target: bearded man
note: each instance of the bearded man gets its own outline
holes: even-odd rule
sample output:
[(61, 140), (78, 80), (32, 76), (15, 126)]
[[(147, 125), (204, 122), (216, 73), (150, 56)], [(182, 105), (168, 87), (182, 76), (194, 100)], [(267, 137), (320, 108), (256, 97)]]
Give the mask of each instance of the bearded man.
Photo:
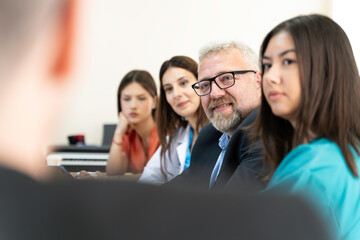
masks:
[(172, 181), (168, 185), (183, 183), (196, 184), (210, 189), (217, 188), (230, 188), (240, 190), (258, 191), (265, 187), (264, 177), (267, 173), (266, 168), (264, 168), (260, 141), (256, 141), (253, 145), (249, 140), (247, 130), (243, 129), (255, 120), (257, 113), (257, 108), (260, 104), (261, 92), (261, 73), (259, 72), (258, 57), (249, 47), (240, 42), (230, 41), (231, 42), (211, 43), (200, 50), (198, 77), (199, 81), (192, 86), (194, 90), (201, 98), (202, 106), (211, 123), (202, 129), (192, 151), (190, 167)]

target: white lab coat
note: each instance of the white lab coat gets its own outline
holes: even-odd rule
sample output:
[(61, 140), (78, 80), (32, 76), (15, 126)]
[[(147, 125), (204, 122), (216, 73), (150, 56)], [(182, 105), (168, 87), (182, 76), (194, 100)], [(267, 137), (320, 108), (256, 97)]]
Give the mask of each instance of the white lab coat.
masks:
[(140, 178), (138, 181), (140, 183), (147, 183), (156, 185), (160, 185), (169, 181), (181, 173), (184, 169), (186, 154), (189, 142), (191, 125), (189, 125), (185, 128), (179, 128), (177, 134), (173, 137), (173, 142), (170, 147), (171, 151), (170, 150), (171, 155), (169, 157), (169, 151), (166, 151), (165, 155), (164, 155), (166, 163), (167, 169), (166, 176), (161, 172), (160, 157), (161, 145), (153, 155), (146, 165)]

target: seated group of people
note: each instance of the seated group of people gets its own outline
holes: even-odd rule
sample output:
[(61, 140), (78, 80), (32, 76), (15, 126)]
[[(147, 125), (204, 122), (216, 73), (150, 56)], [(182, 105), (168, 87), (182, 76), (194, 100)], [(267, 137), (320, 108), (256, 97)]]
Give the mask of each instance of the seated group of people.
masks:
[[(119, 118), (112, 142), (107, 167), (107, 175), (123, 174), (127, 171), (141, 175), (139, 183), (163, 184), (171, 180), (188, 168), (182, 175), (175, 179), (171, 183), (183, 183), (196, 184), (209, 188), (224, 186), (232, 186), (237, 189), (244, 188), (252, 189), (256, 186), (258, 190), (264, 188), (266, 184), (264, 178), (269, 171), (263, 167), (263, 161), (260, 140), (251, 143), (242, 128), (253, 123), (257, 115), (257, 109), (260, 105), (261, 89), (261, 77), (257, 55), (247, 46), (239, 42), (231, 41), (219, 43), (212, 43), (202, 48), (199, 67), (194, 59), (184, 56), (176, 56), (164, 62), (160, 69), (160, 95), (158, 99), (155, 81), (147, 71), (135, 70), (128, 73), (122, 80), (118, 89), (118, 110)], [(215, 84), (208, 80), (211, 76), (215, 76)], [(228, 150), (227, 145), (234, 134), (234, 138)]]
[[(156, 93), (156, 83), (147, 71), (130, 71), (121, 82), (118, 91), (119, 120), (112, 143), (107, 169), (108, 174), (122, 174), (128, 169), (134, 173), (142, 173), (138, 182), (160, 185), (169, 182), (167, 186), (179, 185), (184, 186), (195, 185), (207, 189), (230, 189), (243, 192), (263, 192), (274, 191), (304, 195), (317, 205), (342, 236), (360, 236), (360, 230), (356, 223), (360, 218), (359, 202), (360, 186), (358, 174), (360, 168), (359, 147), (359, 129), (354, 108), (359, 99), (359, 74), (346, 35), (338, 25), (329, 18), (319, 15), (299, 16), (281, 23), (267, 35), (261, 47), (260, 66), (257, 55), (247, 46), (242, 43), (234, 41), (208, 44), (200, 50), (199, 65), (191, 58), (184, 56), (176, 56), (164, 62), (160, 69), (160, 95), (158, 100)], [(339, 58), (348, 63), (347, 71), (336, 64)], [(331, 31), (320, 31), (323, 25), (332, 27)], [(349, 213), (355, 209), (355, 216)]]
[[(192, 237), (261, 239), (265, 236), (256, 230), (255, 223), (262, 223), (264, 232), (273, 239), (288, 239), (289, 235), (279, 235), (293, 219), (294, 211), (268, 194), (302, 196), (309, 202), (325, 223), (332, 239), (353, 239), (360, 238), (360, 142), (360, 124), (357, 117), (360, 111), (360, 77), (349, 40), (340, 26), (328, 17), (316, 14), (294, 17), (279, 24), (266, 35), (260, 49), (260, 59), (247, 45), (234, 41), (209, 44), (200, 50), (199, 65), (190, 57), (176, 56), (164, 62), (160, 69), (160, 94), (158, 98), (155, 81), (148, 72), (135, 70), (128, 73), (121, 81), (118, 92), (118, 122), (112, 142), (107, 168), (107, 175), (120, 175), (128, 171), (140, 175), (139, 183), (164, 184), (168, 187), (156, 187), (143, 184), (137, 184), (76, 181), (69, 184), (42, 184), (35, 181), (47, 171), (38, 149), (45, 143), (53, 122), (68, 82), (76, 1), (32, 1), (27, 12), (9, 0), (0, 0), (7, 7), (0, 8), (1, 16), (5, 19), (15, 16), (21, 27), (12, 29), (0, 28), (0, 41), (3, 51), (0, 61), (0, 131), (1, 195), (0, 237), (7, 239), (94, 238), (132, 237), (179, 238)], [(298, 219), (309, 221), (289, 228), (300, 239), (325, 239), (313, 224), (311, 215), (304, 217), (307, 210), (300, 207)], [(236, 195), (255, 193), (263, 200)], [(66, 226), (75, 231), (78, 235), (67, 236)], [(64, 222), (68, 213), (73, 213), (72, 222)], [(17, 220), (24, 229), (18, 231)], [(212, 189), (228, 189), (220, 193)], [(8, 15), (2, 9), (12, 9)], [(9, 112), (8, 101), (13, 103)], [(94, 193), (99, 195), (92, 201)], [(85, 229), (92, 233), (88, 237)], [(298, 233), (299, 228), (306, 234)]]
[[(191, 58), (184, 56), (176, 56), (164, 62), (160, 69), (160, 94), (158, 98), (155, 81), (147, 71), (139, 70), (130, 71), (121, 81), (117, 92), (118, 106), (118, 121), (114, 134), (111, 146), (106, 170), (108, 175), (121, 175), (128, 171), (134, 174), (141, 174), (139, 182), (159, 185), (168, 182), (189, 168), (190, 176), (197, 178), (190, 180), (186, 173), (172, 182), (187, 182), (193, 184), (198, 183), (209, 188), (214, 186), (227, 185), (237, 187), (241, 184), (245, 187), (256, 185), (261, 189), (265, 187), (265, 178), (267, 171), (263, 166), (263, 160), (259, 140), (254, 147), (250, 148), (251, 143), (247, 140), (247, 134), (240, 129), (254, 122), (260, 102), (261, 92), (261, 76), (258, 64), (258, 57), (249, 47), (239, 42), (232, 41), (220, 43), (210, 44), (201, 50), (200, 66)], [(211, 89), (212, 83), (205, 79), (215, 75), (220, 75), (215, 78), (216, 89)], [(234, 141), (228, 151), (227, 146), (230, 139), (235, 133)], [(239, 71), (227, 72), (227, 69), (248, 69)], [(198, 172), (193, 172), (196, 165), (198, 165)], [(198, 73), (202, 77), (202, 81), (198, 81)], [(221, 165), (226, 152), (225, 164)], [(216, 182), (219, 174), (221, 183)], [(219, 65), (217, 58), (224, 62)], [(86, 173), (82, 172), (79, 178)], [(232, 107), (221, 106), (225, 104)], [(247, 79), (248, 85), (244, 85)]]

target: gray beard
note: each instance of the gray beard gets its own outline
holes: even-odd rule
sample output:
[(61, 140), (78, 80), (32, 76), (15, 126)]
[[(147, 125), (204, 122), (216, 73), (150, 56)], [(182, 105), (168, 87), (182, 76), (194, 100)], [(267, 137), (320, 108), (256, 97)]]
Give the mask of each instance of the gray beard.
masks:
[(236, 130), (243, 120), (243, 117), (240, 111), (234, 106), (234, 113), (229, 116), (228, 116), (221, 114), (217, 114), (217, 116), (216, 117), (212, 116), (210, 119), (211, 122), (216, 129), (221, 132), (226, 133), (230, 133)]

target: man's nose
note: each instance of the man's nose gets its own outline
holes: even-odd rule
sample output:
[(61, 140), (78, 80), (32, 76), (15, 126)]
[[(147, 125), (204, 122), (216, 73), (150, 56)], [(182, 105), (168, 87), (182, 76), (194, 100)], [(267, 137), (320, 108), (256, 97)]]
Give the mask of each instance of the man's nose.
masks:
[(210, 95), (211, 98), (216, 99), (223, 97), (225, 94), (225, 90), (218, 87), (216, 83), (214, 82), (212, 82)]

